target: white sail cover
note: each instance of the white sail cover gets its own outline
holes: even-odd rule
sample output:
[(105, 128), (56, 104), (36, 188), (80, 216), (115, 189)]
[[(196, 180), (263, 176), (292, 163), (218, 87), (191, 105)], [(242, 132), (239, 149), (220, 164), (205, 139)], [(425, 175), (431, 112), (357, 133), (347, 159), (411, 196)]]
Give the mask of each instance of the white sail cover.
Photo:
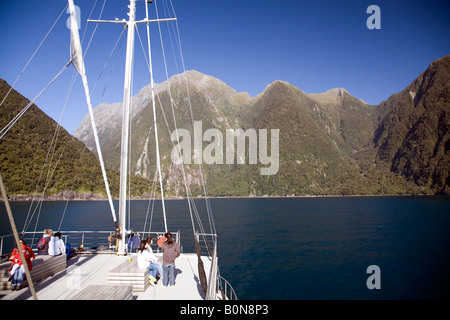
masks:
[(100, 146), (91, 103), (87, 77), (85, 71), (81, 45), (75, 7), (73, 1), (74, 0), (68, 0), (69, 5), (70, 19), (71, 23), (70, 24), (71, 39), (70, 46), (71, 61), (74, 66), (82, 78), (86, 99), (88, 106), (91, 121), (91, 125), (93, 130), (97, 153), (99, 158), (103, 177), (111, 211), (114, 222), (117, 222), (117, 220), (113, 203), (108, 182)]
[(81, 42), (79, 36), (79, 31), (78, 33), (79, 28), (77, 20), (75, 7), (73, 3), (73, 0), (69, 0), (70, 24), (71, 39), (70, 40), (70, 55), (72, 63), (80, 75), (85, 74), (84, 64), (82, 56)]

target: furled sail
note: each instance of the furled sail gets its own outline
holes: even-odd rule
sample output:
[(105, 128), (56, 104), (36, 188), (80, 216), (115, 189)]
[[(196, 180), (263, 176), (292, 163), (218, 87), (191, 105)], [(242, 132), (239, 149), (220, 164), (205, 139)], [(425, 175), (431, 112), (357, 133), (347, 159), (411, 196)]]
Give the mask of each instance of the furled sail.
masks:
[(99, 158), (100, 163), (109, 203), (111, 211), (116, 227), (116, 232), (118, 228), (117, 220), (109, 186), (101, 150), (99, 142), (98, 135), (94, 119), (94, 116), (90, 98), (90, 94), (84, 64), (77, 20), (75, 7), (73, 1), (74, 0), (68, 0), (70, 16), (70, 29), (71, 37), (70, 46), (71, 62), (82, 78), (85, 93), (91, 121), (97, 153)]

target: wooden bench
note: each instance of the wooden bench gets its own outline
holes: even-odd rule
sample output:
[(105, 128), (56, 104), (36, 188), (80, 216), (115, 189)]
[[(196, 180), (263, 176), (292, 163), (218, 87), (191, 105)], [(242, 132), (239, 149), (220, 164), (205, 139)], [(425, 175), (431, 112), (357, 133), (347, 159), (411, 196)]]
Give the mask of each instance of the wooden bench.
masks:
[(71, 300), (133, 300), (133, 286), (131, 285), (126, 286), (110, 285), (90, 285), (81, 291), (73, 297), (72, 296)]
[(133, 257), (131, 262), (127, 260), (122, 263), (112, 270), (108, 272), (108, 284), (119, 285), (132, 285), (133, 291), (138, 292), (143, 292), (147, 289), (150, 284), (149, 279), (149, 269), (144, 270), (139, 268), (137, 264), (137, 258)]
[[(66, 269), (66, 255), (51, 256), (49, 255), (36, 255), (35, 259), (32, 263), (33, 266), (30, 272), (31, 277), (34, 283), (44, 279)], [(11, 289), (11, 282), (8, 281), (10, 274), (9, 269), (12, 261), (8, 261), (0, 263), (0, 290)], [(27, 279), (22, 283), (21, 288), (29, 285)]]

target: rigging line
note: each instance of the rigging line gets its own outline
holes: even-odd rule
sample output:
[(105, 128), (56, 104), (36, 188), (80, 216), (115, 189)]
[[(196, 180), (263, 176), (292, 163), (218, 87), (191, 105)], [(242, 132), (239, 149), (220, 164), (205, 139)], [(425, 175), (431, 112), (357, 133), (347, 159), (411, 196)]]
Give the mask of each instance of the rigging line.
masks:
[[(175, 33), (178, 39), (177, 45), (180, 53), (180, 57), (185, 81), (188, 98), (189, 106), (192, 122), (194, 121), (193, 109), (192, 106), (187, 78), (183, 52), (182, 48), (180, 32), (179, 33), (178, 19), (175, 20), (176, 31)], [(206, 208), (208, 215), (210, 226), (214, 234), (216, 234), (216, 230), (215, 226), (211, 207), (207, 189), (206, 180), (203, 174), (203, 164), (200, 164), (200, 175), (202, 180), (202, 184), (205, 195), (205, 200)], [(177, 18), (177, 16), (171, 0), (170, 3), (174, 17)], [(191, 129), (192, 131), (192, 126)]]
[[(197, 222), (199, 222), (200, 218), (198, 214), (198, 210), (196, 208), (194, 200), (189, 196), (190, 192), (190, 189), (186, 182), (186, 176), (184, 170), (184, 166), (181, 166), (184, 178), (186, 191), (188, 199), (188, 203), (189, 207), (192, 203), (192, 208), (190, 207), (194, 212)], [(166, 126), (170, 136), (171, 132), (170, 128), (161, 99), (158, 91), (156, 91), (156, 96), (158, 99), (159, 104)], [(192, 211), (190, 211), (193, 231), (195, 232), (195, 228), (192, 215)], [(199, 226), (199, 227), (202, 233), (205, 233), (202, 225), (200, 221)], [(171, 140), (173, 147), (176, 147), (174, 141)], [(179, 145), (179, 140), (178, 143)]]
[[(46, 160), (43, 167), (42, 172), (44, 171), (50, 151), (52, 151), (51, 154), (50, 161), (48, 164), (47, 182), (44, 190), (46, 189), (52, 175), (50, 175), (50, 169), (52, 165), (54, 153), (55, 153), (57, 143), (59, 136), (60, 131), (61, 133), (61, 127), (57, 121), (57, 126), (51, 142), (49, 148), (49, 150), (47, 154)], [(74, 72), (72, 76), (71, 83), (69, 86), (69, 89), (67, 94), (65, 103), (60, 118), (61, 119), (63, 115), (72, 89), (76, 79), (76, 73)], [(65, 148), (64, 146), (62, 153), (60, 154), (60, 158), (54, 168), (53, 172), (55, 171), (58, 163), (61, 158), (63, 153), (64, 153)], [(31, 223), (31, 221), (36, 211), (34, 211), (33, 215), (30, 220)], [(38, 184), (39, 187), (40, 182), (40, 178)], [(63, 215), (64, 218), (65, 213), (65, 209)], [(62, 219), (60, 224), (61, 226), (62, 221)], [(39, 208), (39, 212), (40, 214), (40, 210)], [(67, 209), (67, 204), (66, 207)]]
[[(48, 157), (49, 153), (48, 153), (45, 161), (44, 164), (43, 170), (41, 171), (41, 175), (38, 182), (35, 193), (26, 218), (24, 226), (24, 230), (26, 230), (33, 217), (36, 212), (36, 208), (27, 226), (27, 221), (32, 207), (37, 190), (39, 186), (43, 171), (47, 162)], [(77, 73), (74, 71), (68, 93), (66, 97), (66, 100), (60, 118), (61, 119), (65, 111), (65, 110), (68, 100), (71, 91), (74, 85), (76, 77), (77, 77)], [(56, 140), (58, 139), (60, 128), (59, 122), (58, 121), (57, 126), (57, 127), (55, 131), (55, 135), (53, 137), (52, 142), (50, 145), (49, 151), (50, 153), (51, 147), (52, 145), (56, 134)], [(49, 166), (50, 168), (53, 157), (53, 156), (56, 146), (56, 142), (55, 142)], [(95, 33), (95, 29), (89, 41), (89, 45), (90, 44)], [(105, 0), (101, 11), (100, 15), (101, 17), (106, 0)], [(97, 1), (96, 0), (90, 14), (91, 15), (94, 9), (95, 5)], [(86, 33), (87, 29), (86, 28), (83, 37), (83, 39)], [(66, 6), (63, 11), (63, 12), (66, 10), (67, 6), (66, 4)], [(65, 210), (63, 213), (63, 218), (65, 214)], [(66, 65), (66, 68), (70, 63)]]
[[(58, 227), (58, 233), (61, 229), (61, 227), (67, 211), (67, 209), (70, 199), (67, 199), (66, 202), (65, 209), (64, 207), (63, 213), (61, 218), (60, 223)], [(81, 153), (80, 161), (84, 156), (85, 152), (87, 148), (83, 148), (82, 155)], [(71, 191), (73, 188), (75, 184), (75, 178), (78, 176), (75, 176), (72, 181)]]
[[(104, 67), (104, 69), (106, 68), (106, 64), (108, 64), (111, 57), (114, 51), (117, 46), (118, 43), (119, 45), (119, 47), (116, 53), (114, 60), (107, 78), (105, 86), (103, 91), (101, 97), (100, 101), (103, 101), (104, 96), (107, 86), (108, 86), (111, 75), (117, 61), (118, 54), (121, 47), (122, 46), (124, 37), (123, 36), (126, 29), (125, 27), (124, 27), (110, 55)], [(119, 42), (120, 39), (120, 44)], [(102, 72), (103, 74), (103, 69)]]
[[(161, 165), (160, 158), (159, 143), (157, 125), (156, 111), (155, 100), (155, 91), (153, 73), (152, 64), (150, 35), (149, 24), (147, 21), (146, 26), (148, 47), (149, 57), (148, 55), (149, 63), (149, 67), (151, 84), (152, 94), (152, 105), (154, 117), (154, 126), (156, 149), (156, 153), (157, 167), (159, 175), (160, 188), (161, 192), (161, 197), (163, 213), (165, 232), (168, 232), (166, 214), (164, 198), (164, 192), (162, 180)], [(149, 20), (148, 8), (148, 4), (146, 1), (145, 5), (146, 13), (146, 19)], [(155, 0), (156, 15), (158, 15), (157, 10), (156, 2)], [(162, 40), (161, 34), (160, 32), (161, 42)], [(159, 27), (159, 21), (158, 24)]]
[[(71, 81), (68, 92), (66, 97), (66, 101), (63, 109), (65, 109), (67, 103), (72, 90), (75, 83), (75, 81), (78, 75), (78, 73), (74, 68)], [(67, 209), (69, 203), (69, 199), (67, 199), (66, 204), (63, 211), (60, 223), (58, 229), (59, 232), (60, 230), (62, 225)], [(75, 185), (75, 181), (76, 175), (72, 180), (71, 190), (73, 191), (74, 185)], [(83, 148), (82, 153), (80, 158), (82, 159), (84, 156), (86, 148)]]
[[(96, 82), (93, 87), (92, 91), (93, 93), (105, 69), (109, 62), (109, 61), (113, 54), (117, 45), (122, 38), (123, 33), (125, 29), (123, 29), (110, 54)], [(78, 76), (78, 73), (74, 68), (73, 73), (72, 80), (70, 89), (66, 99), (66, 104), (68, 99), (68, 98), (75, 82), (76, 77)], [(65, 206), (58, 229), (58, 231), (60, 230), (66, 213), (69, 201), (69, 199), (68, 199)], [(80, 160), (83, 158), (86, 150), (86, 148), (84, 148), (81, 155)], [(71, 189), (72, 191), (75, 183), (75, 180), (73, 179)], [(105, 92), (108, 82), (107, 80), (103, 93)], [(86, 33), (86, 29), (85, 32), (83, 36), (83, 38)], [(92, 15), (92, 12), (94, 8), (93, 8), (91, 12)], [(93, 36), (94, 35), (92, 35), (91, 40)], [(94, 6), (95, 8), (95, 3)], [(108, 79), (109, 81), (109, 76)], [(103, 99), (103, 94), (102, 97)]]
[(63, 73), (67, 68), (70, 64), (70, 60), (58, 73), (39, 93), (33, 100), (28, 103), (26, 107), (21, 110), (1, 131), (0, 134), (1, 132), (0, 141), (4, 136), (11, 128), (23, 115), (34, 103), (45, 90)]
[[(95, 90), (104, 71), (105, 71), (108, 64), (117, 46), (117, 45), (122, 38), (125, 28), (124, 28), (118, 38), (106, 62), (103, 67), (103, 68), (98, 77), (91, 91), (91, 95)], [(102, 94), (100, 101), (100, 102), (104, 100), (103, 99), (111, 74), (113, 68), (114, 68), (115, 63), (115, 59), (114, 62), (109, 74), (104, 88)], [(96, 30), (97, 26), (96, 27), (91, 37), (88, 46), (83, 56), (83, 58), (84, 58), (92, 40)], [(101, 16), (106, 0), (105, 0), (99, 18), (100, 20)], [(87, 103), (86, 103), (83, 109), (80, 114), (83, 114)], [(86, 33), (87, 29), (87, 28), (86, 28), (83, 35), (83, 40)], [(95, 5), (94, 3), (94, 6), (92, 10), (91, 11), (91, 15), (94, 9)], [(122, 42), (121, 40), (119, 47), (119, 49), (120, 49)], [(117, 51), (116, 53), (116, 59), (117, 57)]]
[(138, 30), (136, 26), (136, 32), (138, 36), (138, 37), (141, 47), (145, 59), (144, 59), (147, 65), (148, 70), (150, 70), (150, 68), (147, 56), (143, 46), (143, 44)]
[[(184, 170), (184, 166), (181, 166), (183, 173), (185, 186), (188, 199), (188, 204), (190, 211), (191, 216), (191, 220), (193, 231), (195, 234), (195, 229), (194, 222), (192, 214), (192, 209), (191, 204), (193, 205), (194, 213), (196, 217), (197, 221), (202, 232), (204, 233), (204, 229), (202, 225), (201, 220), (198, 214), (198, 211), (195, 206), (195, 202), (191, 199), (190, 195), (190, 189), (187, 184), (186, 179), (186, 174)], [(159, 95), (158, 90), (156, 93), (160, 106), (166, 125), (170, 136), (170, 127), (167, 120)], [(172, 97), (170, 88), (170, 83), (169, 79), (167, 80), (170, 98)], [(173, 99), (171, 99), (172, 113), (172, 115), (174, 111), (173, 108)], [(168, 78), (167, 69), (167, 65), (165, 62), (166, 72), (166, 77)], [(163, 56), (165, 59), (164, 51), (164, 47), (162, 44), (163, 50)], [(160, 30), (160, 37), (162, 41), (161, 29)], [(176, 118), (175, 121), (175, 127), (177, 130), (176, 122)], [(171, 141), (174, 146), (175, 146), (174, 142), (172, 141)], [(179, 142), (178, 144), (178, 149), (179, 147)]]
[[(168, 89), (171, 105), (172, 112), (178, 145), (178, 151), (180, 155), (181, 153), (181, 149), (180, 145), (178, 129), (176, 121), (176, 119), (174, 111), (174, 104), (172, 96), (170, 83), (168, 73), (166, 60), (164, 46), (162, 38), (161, 26), (159, 20), (158, 22), (158, 26), (160, 37), (161, 46), (163, 57), (165, 71), (168, 85)], [(184, 167), (182, 164), (181, 166), (184, 178), (185, 186), (188, 199), (189, 199), (189, 189), (187, 186), (187, 181), (185, 172)], [(193, 227), (193, 231), (195, 234), (195, 230), (192, 215), (192, 210), (190, 202), (188, 200), (189, 213), (190, 211), (192, 225)], [(159, 19), (159, 17), (156, 0), (155, 4), (157, 19)]]
[[(90, 12), (89, 16), (87, 20), (90, 20), (91, 17), (96, 5), (98, 0), (95, 0), (95, 1)], [(83, 33), (83, 36), (81, 38), (81, 43), (85, 42), (84, 41), (84, 38), (87, 32), (87, 27), (86, 27)], [(81, 28), (81, 25), (78, 27)], [(100, 14), (101, 16), (101, 13)], [(84, 59), (84, 56), (83, 57)]]
[(149, 202), (147, 207), (146, 216), (143, 229), (143, 232), (145, 232), (147, 223), (148, 217), (150, 210), (150, 206), (152, 206), (152, 208), (149, 226), (149, 232), (151, 231), (151, 227), (153, 215), (153, 207), (152, 202), (154, 205), (154, 200), (155, 196), (151, 197), (152, 194), (154, 194), (156, 187), (157, 174), (157, 170), (155, 170), (154, 176), (153, 178), (152, 185), (150, 193), (150, 197)]
[[(190, 188), (189, 187), (186, 183), (186, 176), (184, 170), (184, 166), (181, 166), (183, 173), (185, 181), (185, 186), (188, 198), (188, 205), (192, 205), (192, 209), (196, 218), (197, 222), (201, 220), (199, 216), (198, 211), (195, 205), (195, 201), (189, 196), (190, 192)], [(156, 91), (156, 95), (158, 99), (159, 104), (166, 126), (170, 136), (171, 132), (170, 127), (166, 117), (162, 102), (158, 91)], [(195, 228), (192, 215), (192, 211), (190, 211), (191, 215), (191, 219), (193, 231), (195, 232)], [(205, 233), (202, 225), (201, 222), (199, 224), (200, 232)], [(176, 147), (175, 142), (171, 140), (173, 147)]]
[[(95, 27), (89, 41), (85, 51), (83, 55), (83, 59), (84, 59), (86, 55), (95, 34), (98, 27), (99, 23), (96, 23)], [(104, 0), (103, 5), (99, 14), (98, 20), (100, 20), (106, 3), (106, 0)], [(97, 0), (96, 0), (94, 4), (88, 19), (89, 20), (92, 14), (97, 2)], [(83, 34), (82, 41), (80, 42), (83, 42), (85, 34), (86, 34), (87, 30), (87, 28), (86, 28)]]
[(0, 106), (2, 106), (4, 102), (14, 87), (17, 82), (24, 72), (42, 45), (56, 24), (59, 20), (62, 15), (66, 10), (66, 9), (68, 5), (67, 3), (66, 5), (59, 15), (58, 17), (51, 27), (38, 46), (24, 67), (12, 85), (0, 104)]
[[(43, 192), (42, 191), (41, 196), (40, 205), (36, 207), (36, 209), (39, 207), (38, 213), (36, 219), (35, 228), (33, 234), (34, 236), (36, 233), (37, 227), (40, 216), (43, 201), (44, 197), (46, 191), (52, 176), (56, 170), (58, 164), (61, 159), (63, 154), (64, 154), (65, 148), (64, 148), (60, 155), (60, 156), (53, 169), (52, 173), (48, 178), (45, 184)], [(31, 245), (35, 244), (34, 243), (34, 238), (33, 236), (33, 240)], [(50, 166), (48, 170), (50, 171)]]
[[(35, 196), (39, 187), (43, 173), (44, 175), (46, 164), (48, 168), (50, 168), (53, 160), (53, 157), (56, 146), (55, 138), (58, 134), (59, 130), (59, 124), (55, 129), (55, 131), (49, 146), (47, 153), (46, 158), (43, 165), (40, 176), (37, 183), (35, 193), (32, 200), (27, 216), (25, 220), (24, 227), (23, 231), (25, 231), (28, 227), (27, 223), (30, 212), (33, 205), (34, 199)], [(33, 218), (36, 211), (34, 211), (33, 214), (30, 219), (30, 223)], [(48, 180), (48, 176), (51, 169), (48, 169), (47, 178)], [(51, 153), (50, 161), (48, 161), (50, 155)]]
[[(172, 52), (172, 53), (177, 74), (179, 73), (178, 62), (177, 56), (175, 53), (175, 49), (173, 44), (172, 33), (172, 31), (175, 37), (175, 30), (173, 26), (173, 24), (166, 24), (170, 41)], [(166, 16), (169, 16), (169, 12), (168, 14), (169, 9), (166, 7), (168, 6), (166, 1), (164, 1), (163, 4), (164, 14), (165, 12)]]
[(81, 76), (83, 83), (84, 92), (86, 97), (86, 103), (88, 104), (90, 120), (91, 120), (91, 126), (94, 134), (94, 138), (98, 157), (100, 162), (101, 170), (110, 207), (113, 219), (116, 224), (117, 219), (115, 213), (114, 207), (107, 177), (106, 171), (103, 160), (96, 127), (91, 104), (91, 95), (89, 91), (89, 87), (82, 54), (82, 50), (80, 41), (79, 36), (78, 27), (75, 14), (75, 8), (73, 2), (73, 0), (69, 0), (69, 6), (71, 17), (71, 57), (71, 61), (75, 68)]
[[(48, 163), (49, 156), (52, 149), (52, 146), (55, 141), (55, 143), (51, 158), (53, 158), (53, 154), (56, 147), (55, 137), (59, 134), (60, 129), (60, 125), (57, 121), (57, 126), (55, 130), (55, 132), (52, 138), (46, 157), (44, 161), (44, 164), (41, 171), (32, 200), (25, 220), (24, 225), (22, 232), (23, 232), (27, 229), (33, 218), (36, 211), (37, 207), (35, 209), (32, 216), (31, 217), (29, 222), (28, 223), (28, 219), (32, 210), (33, 204), (34, 203), (41, 180), (45, 171), (45, 167)], [(65, 105), (66, 106), (68, 96), (67, 96)], [(72, 80), (75, 81), (74, 77)], [(72, 87), (73, 85), (74, 81), (73, 83), (72, 81)], [(69, 93), (71, 89), (72, 88), (70, 88)]]

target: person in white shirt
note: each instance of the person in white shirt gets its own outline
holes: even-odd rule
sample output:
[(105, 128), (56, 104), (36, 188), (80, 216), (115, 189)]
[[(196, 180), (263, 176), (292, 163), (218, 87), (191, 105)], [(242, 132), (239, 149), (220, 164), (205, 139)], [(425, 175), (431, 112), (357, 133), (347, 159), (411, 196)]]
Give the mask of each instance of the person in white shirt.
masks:
[(152, 240), (151, 236), (145, 240), (142, 240), (139, 245), (137, 261), (138, 267), (142, 269), (149, 269), (150, 271), (149, 279), (151, 280), (149, 284), (153, 285), (157, 282), (156, 277), (157, 272), (159, 272), (161, 278), (163, 272), (161, 263), (151, 249)]
[(53, 236), (52, 234), (49, 244), (48, 253), (50, 255), (58, 255), (65, 254), (66, 252), (66, 248), (64, 242), (61, 238), (61, 234), (60, 232), (56, 232)]

